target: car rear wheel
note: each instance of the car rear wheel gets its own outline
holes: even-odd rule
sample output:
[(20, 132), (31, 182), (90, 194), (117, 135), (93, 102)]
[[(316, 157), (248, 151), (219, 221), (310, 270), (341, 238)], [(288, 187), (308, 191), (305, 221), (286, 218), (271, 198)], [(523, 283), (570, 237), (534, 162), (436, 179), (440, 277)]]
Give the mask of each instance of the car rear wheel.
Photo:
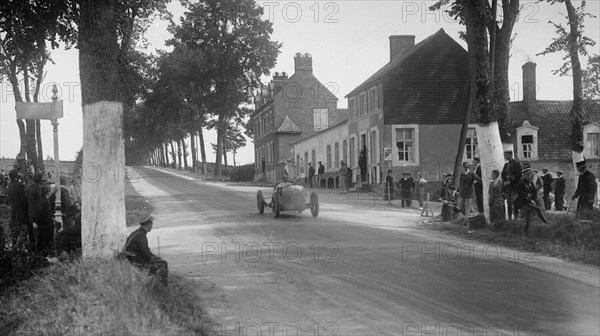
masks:
[(273, 214), (275, 218), (279, 218), (280, 212), (280, 197), (278, 193), (274, 193), (272, 199), (272, 208)]
[(317, 217), (319, 212), (319, 203), (318, 196), (316, 192), (312, 192), (310, 196), (310, 207), (311, 213), (313, 217)]
[(259, 190), (257, 193), (257, 202), (258, 212), (259, 214), (263, 214), (265, 205), (264, 198), (262, 191)]

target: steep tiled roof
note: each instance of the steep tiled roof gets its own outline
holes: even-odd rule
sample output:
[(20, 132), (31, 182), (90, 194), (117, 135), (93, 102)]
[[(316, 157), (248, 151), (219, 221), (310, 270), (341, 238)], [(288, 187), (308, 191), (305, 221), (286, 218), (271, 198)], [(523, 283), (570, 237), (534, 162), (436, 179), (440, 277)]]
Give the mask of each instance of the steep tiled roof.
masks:
[(444, 30), (440, 29), (439, 31), (418, 43), (411, 48), (407, 50), (403, 53), (394, 58), (358, 86), (356, 88), (346, 95), (346, 98), (359, 91), (363, 90), (365, 87), (378, 80), (389, 72), (393, 70), (401, 64), (410, 56), (418, 52), (421, 48), (432, 40), (436, 36), (440, 34), (445, 34)]
[(276, 133), (301, 133), (301, 129), (288, 117), (290, 116), (286, 116), (284, 120), (280, 126), (277, 130)]
[[(537, 111), (533, 113), (529, 111), (527, 102), (510, 102), (510, 111), (513, 129), (513, 133), (516, 137), (516, 128), (521, 126), (524, 120), (528, 120), (532, 126), (539, 127), (538, 134), (538, 156), (540, 160), (561, 160), (570, 161), (572, 155), (570, 138), (571, 128), (569, 117), (572, 104), (572, 101), (547, 101), (537, 100), (535, 104)], [(584, 125), (591, 122), (600, 122), (600, 101), (593, 101), (584, 103), (583, 119)]]

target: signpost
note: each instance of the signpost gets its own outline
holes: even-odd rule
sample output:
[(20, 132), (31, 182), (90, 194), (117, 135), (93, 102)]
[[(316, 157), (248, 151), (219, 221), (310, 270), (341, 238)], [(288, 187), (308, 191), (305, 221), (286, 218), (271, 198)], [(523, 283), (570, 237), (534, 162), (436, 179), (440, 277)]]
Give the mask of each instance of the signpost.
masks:
[(57, 92), (59, 92), (55, 83), (52, 88), (53, 95), (52, 98), (53, 102), (16, 102), (16, 109), (17, 119), (47, 119), (51, 121), (53, 127), (54, 141), (54, 159), (55, 163), (58, 168), (58, 175), (57, 192), (55, 206), (56, 210), (54, 215), (56, 221), (62, 225), (61, 198), (60, 173), (58, 137), (58, 119), (63, 117), (63, 100), (58, 100)]

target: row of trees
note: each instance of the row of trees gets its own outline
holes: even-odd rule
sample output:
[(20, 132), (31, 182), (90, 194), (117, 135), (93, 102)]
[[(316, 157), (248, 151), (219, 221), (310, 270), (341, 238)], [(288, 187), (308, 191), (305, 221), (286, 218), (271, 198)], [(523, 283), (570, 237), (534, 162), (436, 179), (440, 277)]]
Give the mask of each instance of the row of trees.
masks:
[(226, 1), (182, 2), (188, 9), (178, 23), (171, 22), (169, 32), (174, 36), (166, 42), (173, 50), (169, 52), (162, 52), (148, 63), (147, 82), (153, 83), (145, 97), (125, 119), (126, 144), (128, 153), (142, 153), (135, 160), (160, 164), (175, 163), (180, 167), (188, 168), (186, 138), (190, 138), (192, 169), (197, 170), (196, 162), (206, 163), (206, 157), (203, 131), (207, 129), (217, 130), (217, 143), (212, 145), (216, 155), (215, 168), (217, 174), (221, 175), (221, 163), (227, 152), (234, 152), (245, 145), (243, 133), (244, 122), (252, 111), (245, 106), (250, 102), (252, 94), (260, 85), (260, 76), (267, 74), (274, 67), (281, 44), (271, 41), (272, 23), (262, 19), (263, 9), (252, 0), (240, 1)]

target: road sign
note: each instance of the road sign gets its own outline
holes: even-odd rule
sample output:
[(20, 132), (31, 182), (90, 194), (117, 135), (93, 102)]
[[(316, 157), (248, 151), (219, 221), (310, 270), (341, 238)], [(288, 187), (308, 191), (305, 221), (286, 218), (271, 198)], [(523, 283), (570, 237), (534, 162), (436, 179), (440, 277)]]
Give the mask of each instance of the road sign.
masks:
[(51, 120), (61, 118), (63, 117), (63, 100), (59, 100), (55, 102), (34, 103), (36, 102), (17, 102), (16, 105), (17, 119), (47, 119)]

